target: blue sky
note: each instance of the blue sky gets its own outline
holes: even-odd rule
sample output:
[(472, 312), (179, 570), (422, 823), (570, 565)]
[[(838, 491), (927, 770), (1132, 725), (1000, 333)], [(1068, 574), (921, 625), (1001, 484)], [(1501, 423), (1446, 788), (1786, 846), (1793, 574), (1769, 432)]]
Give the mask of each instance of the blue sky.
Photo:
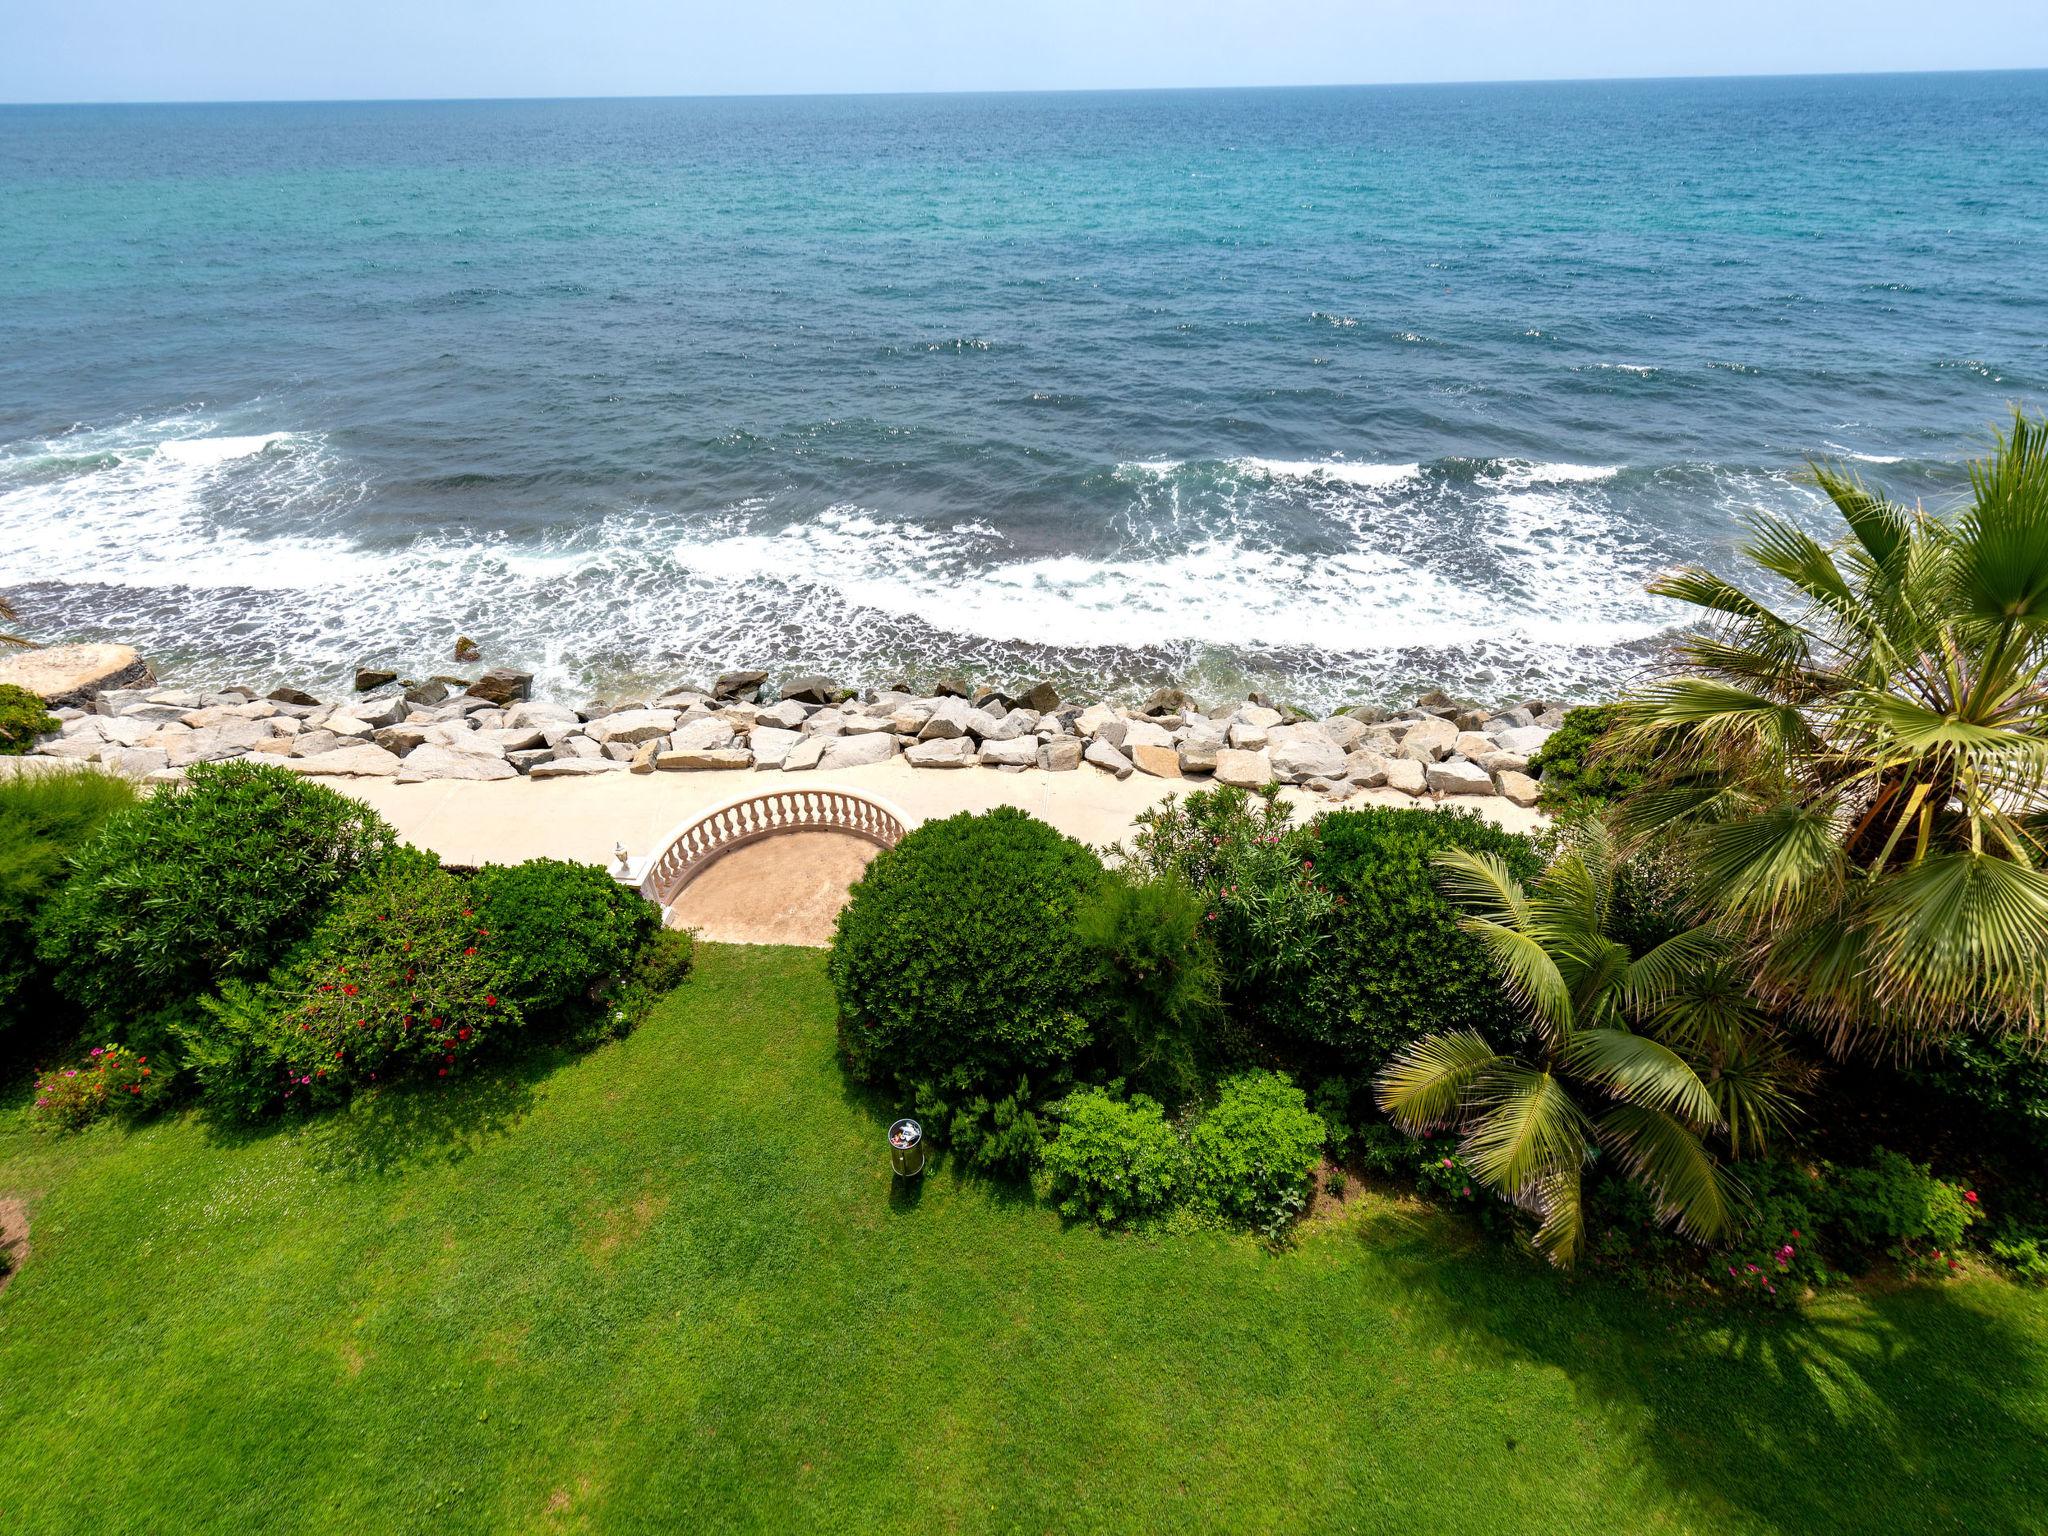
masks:
[(0, 33), (0, 102), (685, 94), (1148, 87), (2023, 67), (2048, 66), (2043, 0), (1415, 0), (727, 0), (105, 0), (7, 1)]

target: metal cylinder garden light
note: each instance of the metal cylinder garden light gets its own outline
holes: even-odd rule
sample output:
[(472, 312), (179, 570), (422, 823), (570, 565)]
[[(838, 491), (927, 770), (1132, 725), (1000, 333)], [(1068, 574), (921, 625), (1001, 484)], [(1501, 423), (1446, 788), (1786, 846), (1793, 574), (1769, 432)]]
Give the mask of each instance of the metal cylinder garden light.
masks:
[(904, 1118), (896, 1121), (889, 1127), (888, 1136), (892, 1169), (896, 1176), (906, 1178), (920, 1177), (926, 1168), (926, 1150), (921, 1126), (915, 1119)]

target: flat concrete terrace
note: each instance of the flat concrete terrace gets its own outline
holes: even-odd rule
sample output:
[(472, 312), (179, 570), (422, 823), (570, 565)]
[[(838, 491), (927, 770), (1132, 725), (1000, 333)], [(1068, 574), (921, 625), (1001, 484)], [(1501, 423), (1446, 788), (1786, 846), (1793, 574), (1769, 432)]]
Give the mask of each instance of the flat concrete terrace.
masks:
[[(397, 782), (366, 778), (333, 785), (377, 808), (407, 840), (458, 864), (507, 863), (544, 855), (611, 866), (616, 844), (622, 843), (638, 865), (657, 852), (679, 824), (737, 795), (774, 789), (844, 785), (891, 801), (910, 824), (1006, 804), (1025, 810), (1081, 841), (1100, 846), (1128, 838), (1134, 816), (1163, 798), (1203, 784), (1135, 775), (1123, 782), (1089, 766), (1070, 772), (917, 769), (898, 759), (830, 773), (717, 772), (630, 774), (548, 780)], [(690, 883), (671, 909), (670, 920), (721, 942), (824, 943), (850, 884), (876, 850), (861, 839), (810, 829), (773, 837), (726, 854)], [(1530, 830), (1543, 822), (1538, 813), (1489, 797), (1448, 800), (1441, 805), (1468, 808), (1509, 829)], [(1348, 805), (1431, 806), (1397, 791), (1364, 791), (1349, 798)], [(1332, 807), (1318, 795), (1287, 788), (1280, 792), (1304, 820)]]

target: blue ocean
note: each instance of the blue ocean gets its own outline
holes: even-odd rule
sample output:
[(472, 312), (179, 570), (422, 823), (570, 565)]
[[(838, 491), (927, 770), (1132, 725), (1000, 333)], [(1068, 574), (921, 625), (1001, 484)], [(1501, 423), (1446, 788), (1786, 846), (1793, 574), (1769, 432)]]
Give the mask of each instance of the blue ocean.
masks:
[(868, 683), (951, 670), (1117, 691), (1176, 681), (1326, 704), (1441, 684), (1475, 696), (1598, 696), (1653, 665), (1678, 616), (1641, 585), (1673, 561), (1727, 561), (1746, 513), (1778, 508), (1823, 525), (1805, 463), (1837, 459), (1905, 497), (1944, 503), (2015, 402), (2048, 408), (2048, 73), (1042, 95), (0, 109), (0, 584), (39, 636), (133, 640), (183, 680), (323, 682), (362, 659), (446, 671), (459, 633), (561, 694), (619, 696), (737, 665), (816, 668)]

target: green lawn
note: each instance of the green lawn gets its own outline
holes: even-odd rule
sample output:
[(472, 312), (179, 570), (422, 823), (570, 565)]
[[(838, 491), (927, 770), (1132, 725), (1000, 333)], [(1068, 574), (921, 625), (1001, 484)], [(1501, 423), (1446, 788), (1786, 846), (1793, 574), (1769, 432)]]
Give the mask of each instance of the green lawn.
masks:
[(1986, 1277), (1826, 1300), (1798, 1318), (1683, 1309), (1592, 1283), (1570, 1284), (1418, 1210), (1368, 1197), (1279, 1255), (1243, 1238), (1105, 1239), (1004, 1190), (938, 1173), (913, 1195), (891, 1190), (878, 1107), (846, 1088), (833, 1062), (830, 996), (817, 953), (703, 947), (700, 973), (627, 1042), (444, 1093), (396, 1094), (298, 1131), (227, 1140), (190, 1118), (62, 1140), (29, 1130), (18, 1096), (0, 1116), (0, 1193), (30, 1202), (33, 1256), (0, 1302), (0, 1530), (43, 1531), (956, 1530), (1816, 1531), (2041, 1530), (2048, 1503), (2048, 1300)]

